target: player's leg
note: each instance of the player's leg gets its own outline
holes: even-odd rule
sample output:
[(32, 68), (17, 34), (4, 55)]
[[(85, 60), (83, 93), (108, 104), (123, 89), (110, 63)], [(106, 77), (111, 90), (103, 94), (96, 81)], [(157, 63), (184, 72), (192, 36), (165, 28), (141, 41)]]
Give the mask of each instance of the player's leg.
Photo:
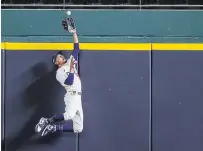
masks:
[(79, 133), (83, 131), (83, 113), (82, 106), (76, 113), (75, 117), (73, 119), (73, 129), (75, 133)]
[(39, 121), (37, 125), (35, 127), (35, 132), (39, 132), (38, 133), (42, 131), (48, 124), (51, 124), (55, 122), (62, 121), (64, 120), (64, 115), (62, 114), (58, 114), (54, 115), (54, 116), (50, 118), (46, 118), (42, 117)]
[(78, 102), (78, 109), (74, 118), (73, 119), (73, 128), (75, 133), (79, 133), (83, 131), (83, 111), (81, 97), (79, 97)]
[(66, 107), (66, 111), (63, 115), (65, 121), (69, 121), (68, 122), (60, 124), (48, 124), (44, 129), (41, 135), (42, 136), (44, 136), (51, 132), (53, 133), (54, 132), (59, 131), (70, 132), (74, 132), (73, 129), (73, 125), (71, 121), (69, 120), (73, 120), (74, 116), (75, 116), (77, 111), (77, 107), (74, 101), (74, 99), (72, 102), (68, 103)]
[[(41, 135), (42, 136), (44, 136), (48, 134), (49, 133), (53, 133), (58, 131), (67, 132), (71, 132), (78, 133), (82, 132), (83, 128), (83, 112), (82, 107), (78, 110), (77, 110), (74, 116), (70, 116), (64, 115), (70, 118), (68, 118), (69, 121), (65, 123), (61, 124), (50, 124), (46, 126)], [(71, 115), (73, 113), (72, 111)]]
[(44, 129), (42, 132), (41, 136), (44, 136), (48, 134), (49, 133), (53, 133), (58, 131), (67, 132), (74, 132), (73, 129), (73, 127), (72, 120), (67, 121), (66, 123), (60, 124), (48, 124)]
[[(44, 129), (42, 132), (41, 136), (44, 136), (48, 134), (49, 133), (53, 133), (58, 131), (67, 132), (74, 132), (73, 128), (73, 124), (72, 120), (74, 119), (74, 116), (70, 115), (67, 114), (69, 113), (64, 113), (64, 117), (69, 117), (67, 118), (66, 119), (67, 122), (58, 124), (48, 124)], [(73, 113), (72, 111), (71, 115)], [(76, 115), (76, 112), (75, 113)]]
[[(65, 109), (65, 113), (63, 114), (57, 114), (50, 118), (46, 118), (42, 117), (39, 121), (38, 123), (35, 127), (35, 132), (39, 132), (38, 133), (42, 131), (48, 124), (55, 124), (53, 123), (61, 121), (65, 120), (68, 120), (69, 117), (66, 116), (68, 115), (75, 116), (71, 114), (75, 111), (71, 111), (73, 110), (72, 108), (74, 107), (71, 107), (75, 105), (74, 104), (75, 97), (71, 96), (65, 96), (64, 101), (66, 105)], [(66, 115), (66, 114), (68, 111), (69, 113)]]

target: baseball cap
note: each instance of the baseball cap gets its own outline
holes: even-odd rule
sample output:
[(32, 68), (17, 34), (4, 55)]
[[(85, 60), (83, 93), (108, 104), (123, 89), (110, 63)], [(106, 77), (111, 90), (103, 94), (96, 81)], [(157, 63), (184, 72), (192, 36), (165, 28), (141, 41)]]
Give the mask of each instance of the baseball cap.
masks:
[(59, 51), (53, 55), (52, 58), (52, 62), (55, 66), (56, 59), (58, 55), (63, 55), (62, 51)]

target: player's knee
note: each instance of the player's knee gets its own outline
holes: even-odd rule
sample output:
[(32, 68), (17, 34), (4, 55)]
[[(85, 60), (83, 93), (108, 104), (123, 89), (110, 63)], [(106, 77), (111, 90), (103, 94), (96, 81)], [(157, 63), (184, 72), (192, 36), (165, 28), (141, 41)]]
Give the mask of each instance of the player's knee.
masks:
[(84, 129), (79, 129), (77, 133), (81, 133), (83, 130)]
[(67, 112), (65, 112), (64, 115), (64, 120), (72, 120), (73, 119), (75, 115), (73, 114), (71, 114)]
[(73, 128), (75, 133), (81, 133), (83, 130), (83, 124), (81, 122), (80, 124), (76, 122), (73, 121)]
[(73, 131), (76, 133), (81, 133), (83, 131), (83, 127), (79, 127), (81, 128), (77, 128), (76, 130)]

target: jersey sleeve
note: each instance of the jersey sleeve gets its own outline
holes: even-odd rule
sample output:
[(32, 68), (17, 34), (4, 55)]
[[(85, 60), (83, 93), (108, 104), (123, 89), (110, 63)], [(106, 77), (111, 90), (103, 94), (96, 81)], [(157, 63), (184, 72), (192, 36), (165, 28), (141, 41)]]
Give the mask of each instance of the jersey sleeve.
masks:
[(68, 73), (68, 76), (64, 82), (64, 84), (68, 85), (72, 85), (74, 80), (74, 73)]
[(79, 43), (74, 43), (74, 49), (72, 53), (71, 54), (74, 58), (77, 62), (78, 60), (78, 55), (80, 50), (79, 45)]
[(56, 78), (62, 85), (66, 84), (64, 85), (72, 85), (74, 80), (74, 73), (66, 72), (58, 72), (56, 76)]

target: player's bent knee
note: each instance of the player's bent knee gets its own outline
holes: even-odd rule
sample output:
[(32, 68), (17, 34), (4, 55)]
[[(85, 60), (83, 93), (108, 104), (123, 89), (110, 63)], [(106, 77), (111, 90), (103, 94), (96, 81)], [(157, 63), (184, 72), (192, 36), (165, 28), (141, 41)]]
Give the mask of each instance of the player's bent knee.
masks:
[(76, 133), (81, 133), (83, 130), (83, 128), (80, 128), (73, 131)]
[(73, 128), (75, 133), (81, 133), (83, 130), (83, 125), (81, 124), (82, 125), (74, 124), (73, 123)]
[(64, 120), (72, 120), (74, 118), (74, 114), (68, 114), (66, 111), (64, 114)]

